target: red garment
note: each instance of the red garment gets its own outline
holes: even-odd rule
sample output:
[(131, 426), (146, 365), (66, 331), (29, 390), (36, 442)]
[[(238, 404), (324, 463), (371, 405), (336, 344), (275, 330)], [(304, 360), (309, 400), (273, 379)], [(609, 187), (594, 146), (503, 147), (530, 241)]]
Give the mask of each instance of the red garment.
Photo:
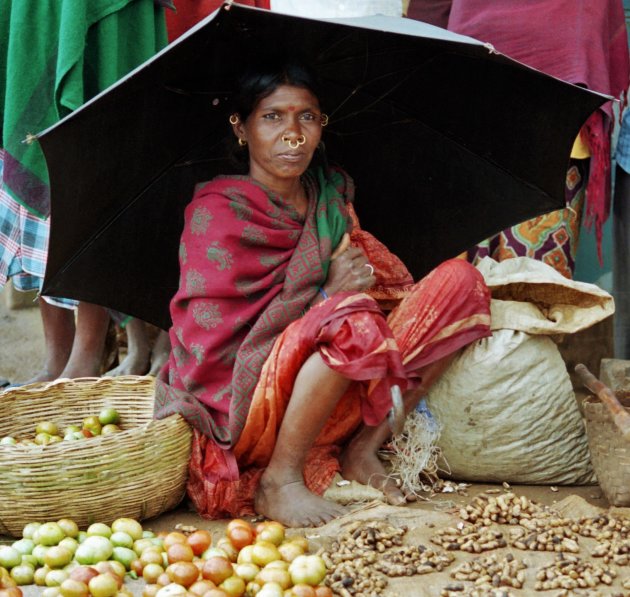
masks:
[[(175, 10), (166, 10), (166, 17), (168, 37), (169, 42), (173, 41), (197, 23), (218, 9), (224, 2), (224, 0), (174, 0)], [(234, 0), (240, 4), (261, 8), (270, 9), (270, 0)]]
[[(499, 51), (526, 64), (558, 78), (618, 98), (623, 97), (630, 80), (630, 66), (627, 37), (622, 0), (527, 0), (521, 3), (510, 0), (453, 0), (448, 25), (449, 29), (491, 44)], [(613, 126), (611, 102), (590, 117), (582, 131), (588, 143), (592, 154), (587, 196), (586, 224), (595, 223), (600, 259), (602, 227), (609, 214), (610, 204), (610, 137)]]
[(410, 0), (406, 16), (412, 19), (421, 21), (444, 28), (447, 28), (451, 4), (451, 0)]
[[(206, 419), (199, 426), (202, 431), (227, 447), (231, 447), (240, 434), (260, 372), (276, 338), (288, 325), (303, 314), (325, 280), (332, 251), (351, 225), (346, 205), (353, 197), (353, 183), (342, 171), (332, 170), (327, 174), (308, 172), (302, 178), (309, 200), (304, 220), (290, 203), (247, 177), (218, 177), (198, 190), (185, 212), (185, 223), (180, 245), (180, 286), (171, 303), (171, 354), (162, 375), (172, 388), (192, 394), (206, 408), (198, 410), (198, 416)], [(157, 406), (158, 417), (168, 415), (175, 406), (166, 399)]]
[(465, 261), (455, 259), (441, 265), (413, 287), (410, 293), (386, 320), (374, 301), (363, 294), (336, 295), (312, 308), (306, 315), (289, 326), (277, 340), (264, 366), (256, 388), (245, 427), (233, 451), (227, 452), (195, 429), (188, 487), (188, 493), (200, 515), (212, 518), (241, 516), (254, 513), (253, 498), (261, 476), (270, 460), (296, 377), (307, 358), (317, 350), (330, 368), (355, 381), (339, 403), (307, 456), (304, 472), (305, 485), (314, 493), (323, 493), (340, 467), (338, 459), (341, 448), (354, 434), (362, 421), (373, 424), (380, 422), (389, 408), (389, 403), (375, 397), (372, 387), (387, 379), (387, 388), (395, 381), (403, 387), (419, 383), (418, 371), (481, 337), (490, 336), (489, 293), (479, 272)]

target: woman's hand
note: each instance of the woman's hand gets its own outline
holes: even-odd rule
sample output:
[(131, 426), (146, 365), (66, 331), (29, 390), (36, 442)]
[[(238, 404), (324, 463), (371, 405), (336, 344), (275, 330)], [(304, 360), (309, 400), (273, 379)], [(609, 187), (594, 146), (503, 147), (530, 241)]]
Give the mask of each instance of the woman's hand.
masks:
[(370, 288), (375, 284), (376, 280), (373, 274), (373, 270), (362, 250), (355, 247), (350, 247), (331, 260), (327, 281), (323, 287), (328, 295), (343, 291), (363, 291)]

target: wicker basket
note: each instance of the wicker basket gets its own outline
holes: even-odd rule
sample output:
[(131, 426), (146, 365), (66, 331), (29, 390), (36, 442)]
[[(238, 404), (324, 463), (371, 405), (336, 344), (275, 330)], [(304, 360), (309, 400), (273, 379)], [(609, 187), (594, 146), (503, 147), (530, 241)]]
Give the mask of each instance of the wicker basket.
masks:
[(150, 518), (175, 507), (184, 496), (191, 448), (191, 429), (179, 414), (160, 420), (153, 420), (154, 392), (154, 377), (127, 376), (115, 378), (87, 378), (32, 384), (0, 393), (0, 437), (32, 438), (38, 421), (54, 421), (61, 428), (73, 424), (80, 424), (86, 416), (97, 415), (104, 406), (111, 406), (120, 413), (122, 432), (78, 441), (65, 441), (45, 446), (23, 445), (0, 445), (0, 533), (20, 536), (25, 523), (51, 521), (66, 517), (71, 518), (82, 528), (96, 521), (108, 523), (121, 516), (142, 519)]
[[(630, 506), (630, 442), (624, 440), (619, 430), (614, 423), (609, 411), (596, 397), (591, 396), (584, 401), (584, 409), (589, 447), (593, 466), (600, 486), (610, 505), (619, 506)], [(617, 391), (616, 395), (626, 409), (630, 412), (630, 397), (627, 392)]]

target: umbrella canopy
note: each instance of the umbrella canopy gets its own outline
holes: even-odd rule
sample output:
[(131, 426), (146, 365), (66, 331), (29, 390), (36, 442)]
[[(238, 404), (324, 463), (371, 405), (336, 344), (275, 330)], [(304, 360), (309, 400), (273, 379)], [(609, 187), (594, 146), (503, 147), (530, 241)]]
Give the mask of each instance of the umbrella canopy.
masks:
[(545, 212), (564, 207), (565, 173), (572, 143), (586, 117), (608, 98), (554, 79), (499, 54), (480, 42), (417, 21), (380, 16), (340, 20), (314, 20), (227, 4), (137, 70), (38, 137), (48, 162), (51, 188), (51, 236), (43, 293), (101, 304), (167, 328), (170, 324), (168, 304), (178, 285), (178, 246), (184, 208), (192, 196), (194, 184), (233, 170), (225, 156), (225, 137), (232, 134), (228, 123), (230, 94), (235, 76), (253, 59), (270, 52), (305, 58), (318, 74), (324, 91), (320, 103), (331, 119), (324, 136), (329, 158), (346, 169), (356, 181), (356, 210), (364, 227), (390, 246), (417, 279), (441, 262), (502, 229)]

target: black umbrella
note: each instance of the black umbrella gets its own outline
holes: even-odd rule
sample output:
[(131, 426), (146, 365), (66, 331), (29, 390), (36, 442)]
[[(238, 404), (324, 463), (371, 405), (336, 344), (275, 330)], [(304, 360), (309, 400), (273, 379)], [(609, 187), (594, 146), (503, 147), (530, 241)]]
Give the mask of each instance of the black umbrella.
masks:
[(606, 98), (545, 75), (495, 52), (488, 45), (412, 20), (378, 17), (341, 20), (312, 20), (228, 4), (124, 79), (39, 136), (49, 166), (51, 190), (51, 237), (43, 293), (98, 303), (168, 328), (170, 321), (167, 304), (179, 285), (177, 252), (184, 207), (192, 195), (194, 183), (232, 170), (224, 155), (224, 139), (228, 133), (229, 98), (234, 76), (251, 60), (271, 51), (306, 57), (323, 81), (322, 107), (331, 115), (325, 135), (328, 156), (353, 175), (357, 186), (356, 208), (363, 225), (400, 256), (417, 279), (442, 261), (510, 225), (564, 206), (564, 179), (571, 146), (583, 122)]

